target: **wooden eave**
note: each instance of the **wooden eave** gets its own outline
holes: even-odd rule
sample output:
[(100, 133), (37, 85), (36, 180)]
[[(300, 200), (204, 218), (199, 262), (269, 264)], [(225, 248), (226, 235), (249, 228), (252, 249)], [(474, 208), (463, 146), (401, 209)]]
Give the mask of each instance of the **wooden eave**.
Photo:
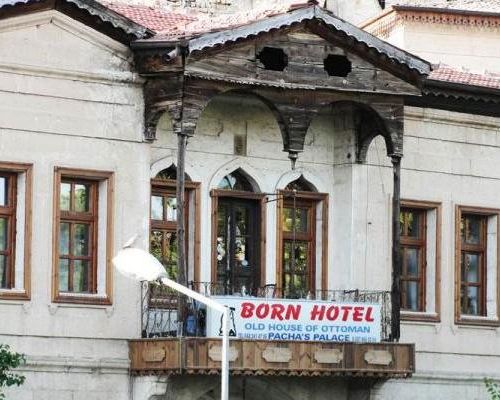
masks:
[[(270, 17), (245, 25), (203, 34), (190, 38), (184, 38), (177, 41), (153, 38), (134, 42), (131, 47), (139, 54), (151, 54), (155, 52), (165, 55), (167, 50), (175, 46), (182, 47), (188, 59), (198, 59), (211, 56), (215, 53), (224, 52), (238, 45), (258, 40), (264, 41), (268, 38), (298, 27), (302, 27), (330, 42), (356, 54), (376, 66), (419, 88), (421, 84), (422, 79), (430, 73), (431, 67), (428, 62), (394, 46), (370, 34), (316, 6), (313, 6)], [(173, 60), (167, 58), (164, 71), (169, 70), (168, 61), (173, 65), (179, 65)]]
[(56, 10), (120, 42), (128, 45), (135, 40), (151, 37), (154, 32), (111, 10), (95, 0), (2, 0), (0, 3), (0, 20), (27, 14), (50, 10)]
[(424, 84), (422, 96), (418, 97), (414, 96), (408, 96), (405, 100), (405, 105), (427, 108), (432, 108), (471, 114), (495, 117), (500, 117), (500, 89), (435, 80), (426, 80)]

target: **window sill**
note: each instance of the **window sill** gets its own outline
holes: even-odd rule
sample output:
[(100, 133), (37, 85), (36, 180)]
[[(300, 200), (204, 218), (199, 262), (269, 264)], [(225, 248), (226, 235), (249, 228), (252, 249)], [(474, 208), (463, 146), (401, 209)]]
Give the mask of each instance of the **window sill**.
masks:
[(92, 294), (84, 293), (80, 294), (74, 293), (60, 293), (53, 299), (53, 303), (68, 304), (95, 305), (106, 306), (112, 305), (111, 299), (106, 295)]
[(462, 316), (457, 320), (455, 321), (456, 325), (461, 326), (469, 326), (473, 327), (476, 326), (491, 327), (495, 328), (500, 327), (500, 320), (497, 318), (488, 317), (466, 316)]
[(0, 299), (3, 300), (18, 300), (29, 301), (30, 297), (28, 293), (24, 290), (16, 289), (0, 289)]
[(436, 313), (426, 312), (401, 311), (400, 315), (402, 322), (424, 322), (439, 323), (440, 321), (440, 315)]

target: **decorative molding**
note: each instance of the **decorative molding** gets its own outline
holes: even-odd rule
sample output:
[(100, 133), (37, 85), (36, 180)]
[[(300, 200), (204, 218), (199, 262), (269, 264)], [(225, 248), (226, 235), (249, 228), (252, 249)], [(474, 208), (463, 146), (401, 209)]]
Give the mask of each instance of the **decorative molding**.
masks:
[(452, 25), (461, 27), (466, 26), (479, 28), (500, 29), (500, 17), (497, 15), (478, 15), (463, 13), (436, 11), (405, 10), (398, 9), (394, 9), (378, 18), (361, 27), (366, 31), (382, 39), (387, 39), (394, 29), (407, 23), (437, 24), (444, 25)]
[(314, 354), (314, 358), (316, 362), (324, 364), (337, 364), (343, 361), (343, 352), (339, 349), (320, 349), (322, 350), (317, 350)]
[(290, 348), (274, 347), (269, 346), (262, 352), (262, 357), (266, 362), (271, 363), (281, 363), (285, 362), (285, 363), (289, 362), (292, 358), (292, 354)]
[(142, 358), (144, 362), (161, 362), (165, 360), (166, 356), (166, 352), (164, 348), (152, 347), (150, 348), (145, 350), (142, 354)]
[[(209, 357), (212, 361), (221, 362), (222, 360), (222, 347), (220, 346), (215, 345), (210, 347), (209, 352)], [(237, 360), (239, 356), (239, 354), (238, 350), (234, 347), (230, 347), (229, 350), (228, 354), (228, 358), (230, 362), (233, 362)]]
[(366, 352), (365, 351), (364, 359), (368, 364), (375, 365), (387, 366), (391, 364), (393, 361), (393, 357), (391, 353), (389, 351), (385, 350), (370, 350)]

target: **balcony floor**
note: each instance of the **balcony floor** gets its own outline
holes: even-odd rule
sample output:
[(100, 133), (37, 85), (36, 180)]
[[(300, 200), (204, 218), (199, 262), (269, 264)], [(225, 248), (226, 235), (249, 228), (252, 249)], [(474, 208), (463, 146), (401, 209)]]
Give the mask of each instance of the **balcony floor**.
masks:
[[(261, 376), (333, 376), (387, 378), (409, 378), (415, 370), (415, 348), (413, 344), (388, 343), (343, 343), (267, 341), (232, 339), (230, 343), (230, 369), (232, 375)], [(214, 375), (220, 373), (221, 348), (221, 339), (197, 338), (180, 338), (142, 339), (129, 341), (132, 375), (181, 375), (185, 374)]]

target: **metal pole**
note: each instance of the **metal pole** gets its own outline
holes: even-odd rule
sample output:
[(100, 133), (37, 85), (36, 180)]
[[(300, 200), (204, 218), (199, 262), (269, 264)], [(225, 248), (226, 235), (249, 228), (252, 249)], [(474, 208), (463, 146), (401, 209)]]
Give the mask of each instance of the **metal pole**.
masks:
[(222, 329), (223, 327), (222, 348), (221, 381), (221, 400), (228, 400), (229, 398), (229, 341), (228, 329), (229, 321), (229, 310), (226, 306), (223, 314)]
[(392, 306), (391, 317), (391, 337), (392, 341), (399, 341), (400, 337), (400, 318), (401, 284), (400, 280), (401, 274), (400, 241), (400, 184), (401, 162), (401, 156), (392, 156), (391, 159), (393, 166), (393, 187), (392, 222), (392, 278), (391, 301)]
[(186, 287), (170, 279), (163, 277), (165, 278), (161, 278), (161, 282), (165, 285), (211, 308), (223, 313), (222, 328), (223, 326), (222, 347), (221, 378), (221, 400), (228, 400), (229, 398), (229, 334), (228, 330), (229, 320), (229, 309), (225, 306)]

